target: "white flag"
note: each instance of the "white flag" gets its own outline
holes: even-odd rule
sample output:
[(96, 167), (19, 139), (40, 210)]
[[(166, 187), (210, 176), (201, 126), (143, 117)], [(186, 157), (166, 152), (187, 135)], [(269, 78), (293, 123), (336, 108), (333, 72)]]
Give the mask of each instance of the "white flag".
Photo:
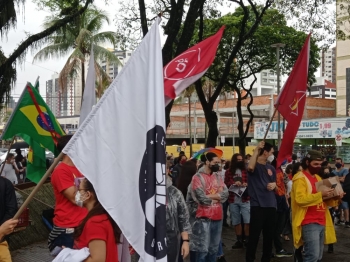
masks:
[(64, 151), (72, 160), (76, 166), (93, 184), (100, 202), (120, 227), (124, 235), (140, 256), (140, 261), (166, 261), (166, 192), (165, 177), (166, 173), (165, 160), (165, 128), (164, 95), (161, 49), (158, 20), (152, 27), (123, 69), (108, 89), (66, 147)]
[(79, 123), (80, 126), (88, 115), (91, 111), (93, 107), (96, 103), (96, 98), (95, 87), (96, 75), (94, 63), (94, 55), (93, 48), (91, 48), (91, 52), (90, 57), (86, 83), (83, 95), (83, 99), (81, 107)]

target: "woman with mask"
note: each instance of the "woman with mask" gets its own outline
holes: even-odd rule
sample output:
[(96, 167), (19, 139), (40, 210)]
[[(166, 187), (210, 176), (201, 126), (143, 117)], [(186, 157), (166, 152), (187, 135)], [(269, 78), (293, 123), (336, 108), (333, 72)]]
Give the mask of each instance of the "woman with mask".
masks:
[[(249, 197), (248, 194), (248, 190), (245, 190), (242, 196), (240, 196), (230, 191), (228, 200), (229, 204), (230, 216), (231, 222), (235, 229), (237, 240), (231, 249), (238, 249), (243, 248), (244, 244), (248, 242), (249, 234), (250, 207)], [(225, 183), (228, 189), (233, 185), (237, 187), (248, 187), (248, 181), (246, 167), (245, 163), (241, 154), (234, 154), (232, 157), (230, 166), (227, 170), (225, 174)], [(243, 241), (242, 234), (243, 231), (241, 218), (243, 218), (245, 239)]]
[(76, 249), (89, 248), (90, 256), (84, 261), (89, 262), (99, 261), (114, 262), (118, 262), (118, 256), (117, 243), (119, 243), (121, 232), (118, 226), (99, 202), (95, 191), (90, 181), (85, 178), (79, 184), (75, 199), (78, 206), (85, 207), (88, 211), (88, 213), (81, 223), (75, 230), (75, 241), (74, 248)]
[(223, 213), (221, 203), (225, 202), (228, 196), (228, 190), (221, 177), (217, 172), (219, 171), (220, 160), (216, 154), (210, 152), (205, 155), (206, 162), (201, 170), (193, 177), (190, 190), (193, 199), (198, 205), (192, 230), (191, 244), (191, 251), (196, 251), (196, 262), (215, 262), (221, 238)]

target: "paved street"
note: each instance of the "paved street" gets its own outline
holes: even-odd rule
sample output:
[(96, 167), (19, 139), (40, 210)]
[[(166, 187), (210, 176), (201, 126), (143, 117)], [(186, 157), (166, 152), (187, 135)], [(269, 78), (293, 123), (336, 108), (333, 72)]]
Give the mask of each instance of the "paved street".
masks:
[[(325, 251), (324, 255), (323, 262), (346, 262), (350, 261), (349, 257), (350, 253), (350, 228), (344, 228), (344, 226), (336, 226), (338, 242), (334, 247), (334, 254), (327, 254), (327, 247), (325, 247)], [(27, 247), (12, 252), (13, 262), (47, 262), (53, 260), (48, 251), (46, 241), (31, 245)], [(224, 249), (226, 259), (228, 262), (233, 261), (244, 261), (245, 250), (232, 250), (231, 247), (234, 242), (233, 232), (233, 228), (224, 228), (223, 236), (223, 240), (226, 246)], [(290, 262), (294, 261), (293, 258), (274, 258), (273, 261), (280, 262)], [(292, 251), (292, 245), (291, 241), (284, 241), (284, 246), (288, 251)], [(257, 260), (255, 261), (260, 261), (261, 241), (260, 242), (260, 246), (257, 253)]]

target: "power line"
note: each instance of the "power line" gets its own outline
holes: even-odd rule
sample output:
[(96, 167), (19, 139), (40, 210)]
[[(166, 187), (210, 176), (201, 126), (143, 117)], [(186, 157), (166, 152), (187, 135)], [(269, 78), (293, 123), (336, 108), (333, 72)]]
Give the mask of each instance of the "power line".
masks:
[(31, 65), (39, 67), (47, 70), (58, 74), (58, 72), (56, 71), (54, 71), (48, 68), (35, 64), (28, 61), (24, 61), (27, 63), (31, 64)]

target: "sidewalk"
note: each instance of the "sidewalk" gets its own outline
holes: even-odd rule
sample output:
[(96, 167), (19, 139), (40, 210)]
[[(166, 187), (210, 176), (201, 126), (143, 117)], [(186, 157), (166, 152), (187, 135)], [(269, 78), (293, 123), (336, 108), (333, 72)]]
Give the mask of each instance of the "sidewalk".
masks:
[[(349, 262), (350, 248), (350, 228), (346, 228), (343, 226), (336, 226), (336, 229), (338, 241), (334, 246), (334, 253), (332, 254), (327, 253), (327, 246), (325, 246), (323, 259), (321, 260), (324, 262)], [(53, 257), (51, 257), (48, 250), (46, 241), (42, 242), (36, 243), (18, 250), (12, 252), (13, 262), (49, 262), (53, 260)], [(227, 262), (245, 262), (245, 249), (236, 250), (232, 250), (231, 247), (234, 243), (235, 239), (234, 234), (234, 227), (228, 228), (223, 228), (223, 241), (225, 244), (224, 251)], [(288, 241), (283, 241), (284, 249), (289, 251), (293, 251), (292, 240)], [(270, 261), (279, 262), (292, 262), (294, 261), (293, 257), (289, 258), (274, 258)], [(260, 261), (261, 256), (262, 244), (262, 238), (261, 236), (258, 249), (256, 256), (256, 261)]]
[(13, 262), (48, 262), (53, 260), (53, 258), (49, 253), (49, 251), (47, 245), (47, 241), (43, 241), (45, 242), (39, 242), (12, 252), (11, 253)]

